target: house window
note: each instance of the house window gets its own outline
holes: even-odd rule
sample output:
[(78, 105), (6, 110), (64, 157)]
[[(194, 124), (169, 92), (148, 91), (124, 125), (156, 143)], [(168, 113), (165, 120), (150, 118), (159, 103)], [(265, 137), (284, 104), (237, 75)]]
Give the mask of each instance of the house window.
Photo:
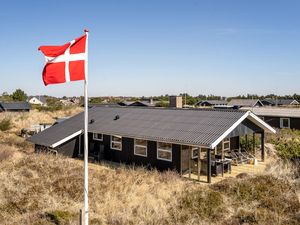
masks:
[(111, 136), (111, 149), (122, 151), (122, 137), (120, 136)]
[(198, 152), (199, 148), (197, 147), (192, 147), (192, 159), (194, 159), (198, 158)]
[(157, 142), (157, 159), (161, 160), (170, 161), (171, 163), (172, 159), (172, 144), (169, 143)]
[(103, 141), (103, 134), (95, 133), (93, 133), (93, 140)]
[(280, 118), (280, 128), (290, 128), (290, 118)]
[(226, 151), (226, 150), (230, 150), (230, 138), (225, 138), (222, 142), (217, 145), (217, 152), (220, 152), (221, 150)]
[(223, 141), (223, 149), (224, 151), (229, 150), (230, 150), (230, 139), (229, 138), (225, 138)]
[(147, 140), (137, 139), (135, 139), (134, 142), (134, 155), (142, 156), (147, 157)]

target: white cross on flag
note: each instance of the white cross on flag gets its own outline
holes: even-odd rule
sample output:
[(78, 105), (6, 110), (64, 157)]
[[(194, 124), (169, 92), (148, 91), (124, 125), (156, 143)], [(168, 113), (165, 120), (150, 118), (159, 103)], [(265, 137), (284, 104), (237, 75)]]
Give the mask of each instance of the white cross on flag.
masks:
[(70, 81), (85, 80), (85, 61), (87, 60), (86, 45), (87, 36), (86, 34), (72, 41), (61, 46), (40, 46), (39, 49), (45, 56), (46, 64), (43, 70), (43, 80), (45, 85), (52, 84), (70, 82)]

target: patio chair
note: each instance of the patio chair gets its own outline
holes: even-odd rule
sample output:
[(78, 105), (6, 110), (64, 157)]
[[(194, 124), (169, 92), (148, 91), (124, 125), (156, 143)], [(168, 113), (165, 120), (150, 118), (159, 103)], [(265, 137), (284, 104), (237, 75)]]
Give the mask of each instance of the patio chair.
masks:
[(246, 155), (239, 151), (236, 151), (235, 153), (239, 159), (240, 163), (241, 164), (249, 161), (251, 158), (250, 158)]

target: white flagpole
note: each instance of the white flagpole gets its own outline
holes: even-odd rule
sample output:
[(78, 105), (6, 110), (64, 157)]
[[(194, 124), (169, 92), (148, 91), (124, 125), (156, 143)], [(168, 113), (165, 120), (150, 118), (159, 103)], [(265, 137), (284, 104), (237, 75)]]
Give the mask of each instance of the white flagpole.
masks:
[(85, 71), (84, 92), (84, 108), (85, 106), (84, 115), (84, 222), (85, 220), (84, 225), (88, 225), (89, 223), (89, 215), (88, 194), (88, 30), (85, 30), (86, 38), (86, 48), (85, 52), (86, 56), (85, 65)]

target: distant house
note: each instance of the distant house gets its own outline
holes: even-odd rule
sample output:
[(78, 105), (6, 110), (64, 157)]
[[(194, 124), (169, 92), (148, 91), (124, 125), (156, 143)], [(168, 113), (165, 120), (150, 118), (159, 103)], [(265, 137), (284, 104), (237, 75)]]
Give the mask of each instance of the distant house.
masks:
[(123, 106), (133, 106), (148, 107), (153, 107), (155, 106), (155, 102), (154, 102), (151, 100), (147, 101), (129, 101), (119, 102), (118, 105)]
[(244, 107), (259, 107), (264, 106), (262, 102), (258, 99), (233, 99), (227, 104), (230, 106), (239, 107), (237, 108)]
[(300, 104), (297, 100), (293, 99), (266, 99), (262, 100), (262, 102), (264, 105), (265, 106), (285, 106), (298, 105)]
[(241, 108), (241, 110), (246, 110), (244, 111), (250, 110), (262, 119), (267, 123), (273, 127), (278, 128), (284, 128), (299, 129), (300, 131), (300, 108), (293, 108), (273, 107), (261, 107), (257, 108)]
[(5, 102), (0, 102), (0, 112), (29, 112), (31, 108), (30, 104), (27, 102), (9, 102), (3, 103)]
[(43, 96), (32, 96), (28, 98), (28, 102), (31, 104), (36, 105), (47, 106), (47, 102), (45, 97)]
[(199, 106), (203, 106), (201, 107), (207, 106), (211, 106), (209, 107), (216, 106), (224, 106), (228, 104), (228, 102), (224, 100), (202, 100), (198, 102), (194, 105)]
[[(241, 158), (237, 155), (240, 150), (240, 136), (259, 134), (261, 146), (259, 158), (263, 161), (265, 157), (264, 144), (264, 138), (265, 132), (275, 132), (275, 130), (250, 111), (202, 109), (189, 109), (169, 108), (104, 106), (89, 108), (88, 140), (89, 144), (89, 157), (98, 160), (108, 160), (132, 164), (142, 165), (160, 170), (175, 170), (183, 176), (189, 178), (196, 177), (199, 181), (201, 176), (207, 177), (207, 182), (211, 183), (211, 175), (217, 176), (231, 170), (231, 165), (247, 161), (249, 157)], [(83, 157), (83, 142), (84, 114), (80, 113), (53, 126), (29, 138), (28, 141), (34, 143), (36, 151), (42, 151), (47, 150), (72, 157)]]
[(73, 98), (60, 99), (59, 101), (62, 105), (66, 106), (79, 105), (80, 103), (80, 99), (75, 97), (71, 97)]

